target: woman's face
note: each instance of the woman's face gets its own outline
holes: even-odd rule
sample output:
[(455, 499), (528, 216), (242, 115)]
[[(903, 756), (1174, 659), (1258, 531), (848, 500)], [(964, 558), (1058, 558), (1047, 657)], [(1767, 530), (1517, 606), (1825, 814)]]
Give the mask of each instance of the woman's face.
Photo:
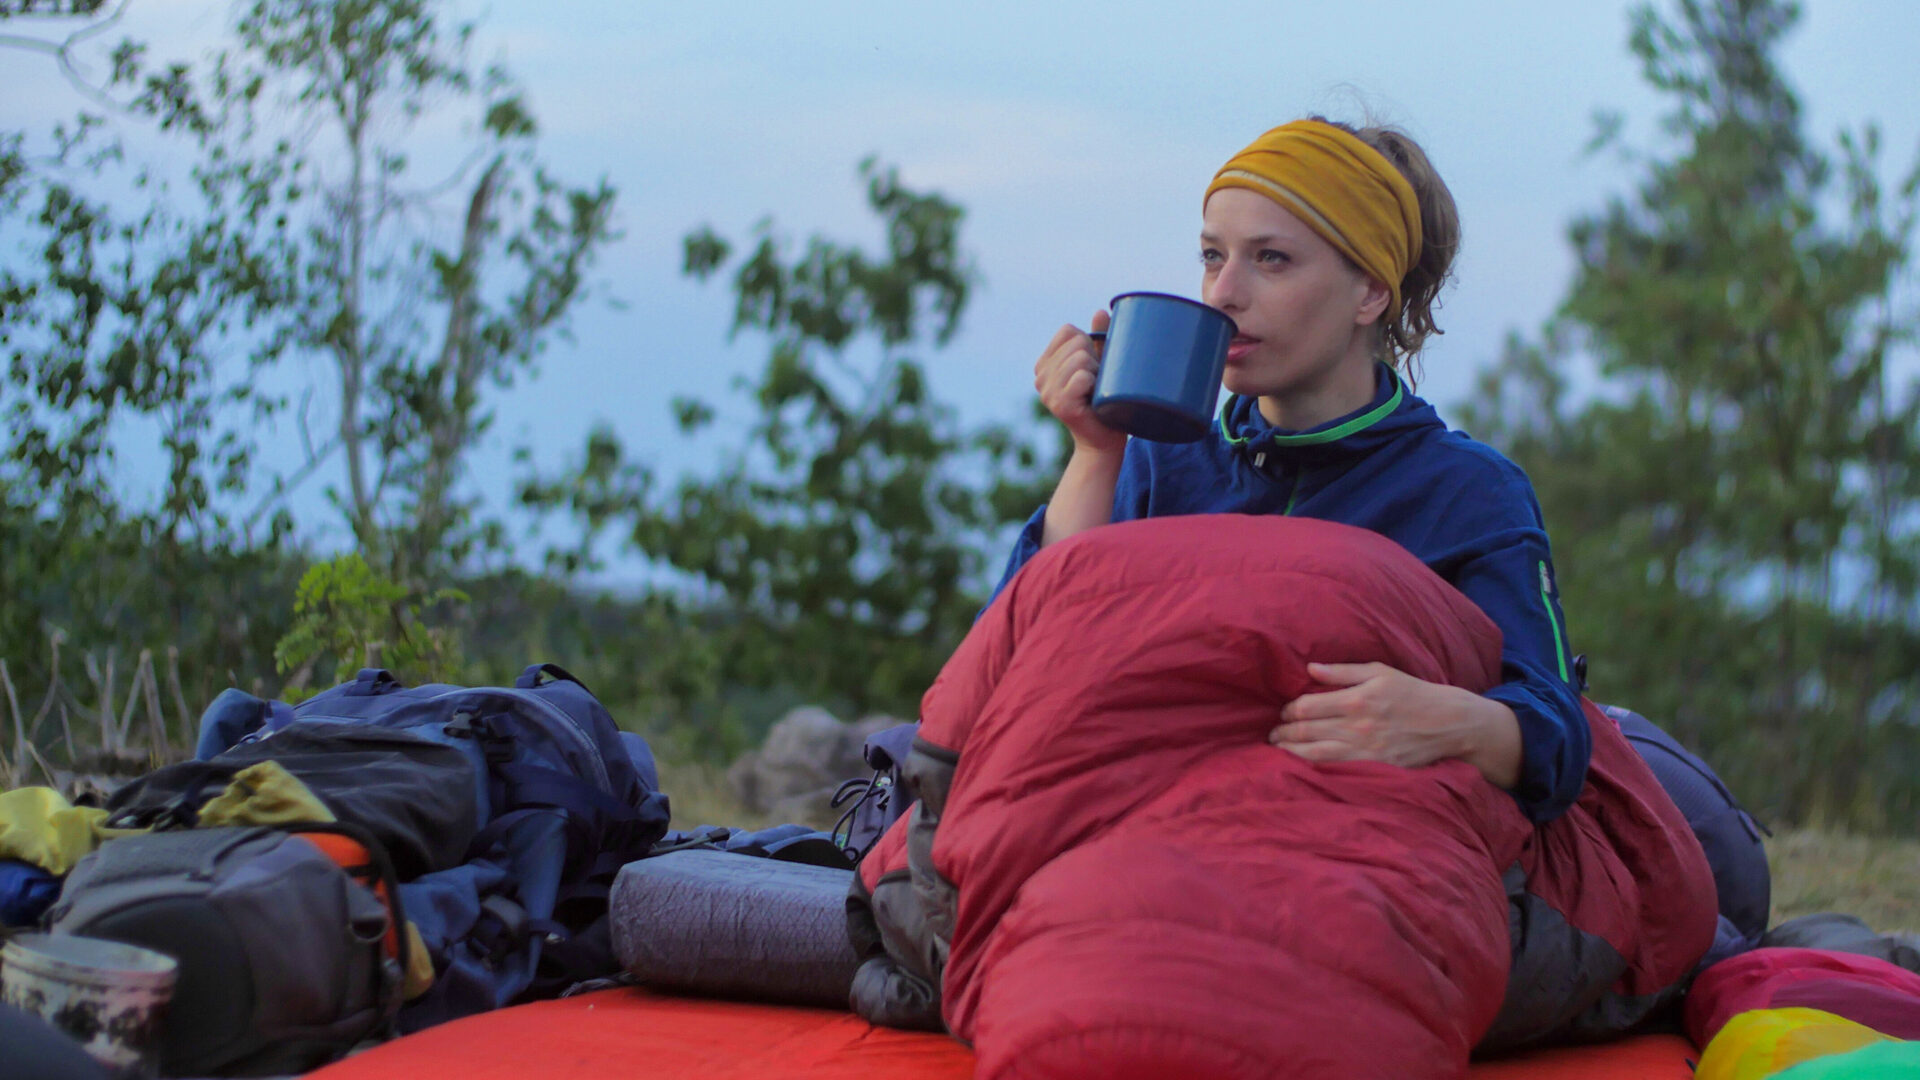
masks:
[(1272, 199), (1251, 190), (1226, 187), (1214, 193), (1205, 204), (1201, 244), (1203, 300), (1234, 318), (1239, 333), (1230, 347), (1224, 378), (1225, 388), (1237, 394), (1305, 403), (1332, 395), (1345, 399), (1357, 391), (1361, 400), (1331, 415), (1357, 408), (1372, 394), (1372, 329), (1391, 299), (1386, 289), (1366, 276), (1301, 220)]

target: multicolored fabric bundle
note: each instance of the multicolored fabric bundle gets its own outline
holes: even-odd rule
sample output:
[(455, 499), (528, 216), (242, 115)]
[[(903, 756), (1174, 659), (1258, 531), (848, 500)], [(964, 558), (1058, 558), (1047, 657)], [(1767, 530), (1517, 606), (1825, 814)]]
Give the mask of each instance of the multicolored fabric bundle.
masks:
[(1871, 1077), (1920, 1076), (1920, 1042), (1908, 1041), (1920, 1038), (1920, 975), (1874, 957), (1818, 949), (1762, 948), (1718, 963), (1699, 976), (1688, 998), (1685, 1017), (1689, 1035), (1704, 1049), (1696, 1080), (1842, 1080)]

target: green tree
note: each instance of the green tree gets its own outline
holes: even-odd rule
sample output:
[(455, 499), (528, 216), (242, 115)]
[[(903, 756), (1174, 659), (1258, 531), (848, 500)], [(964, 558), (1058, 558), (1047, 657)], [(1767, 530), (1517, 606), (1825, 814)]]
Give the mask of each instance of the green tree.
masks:
[[(101, 48), (109, 73), (100, 85), (81, 84), (82, 113), (50, 132), (0, 131), (0, 349), (9, 377), (0, 387), (0, 657), (47, 656), (46, 635), (63, 630), (72, 656), (113, 646), (175, 644), (216, 685), (269, 673), (302, 555), (287, 496), (329, 467), (345, 478), (330, 494), (364, 555), (415, 596), (450, 578), (487, 530), (461, 486), (462, 467), (492, 418), (487, 397), (522, 374), (586, 294), (592, 258), (613, 236), (608, 185), (565, 186), (539, 163), (532, 113), (506, 73), (467, 61), (472, 29), (427, 0), (252, 0), (237, 7), (227, 45), (204, 64), (152, 64), (140, 44), (97, 45), (112, 20), (93, 2), (0, 4), (0, 16), (59, 14), (73, 30), (56, 42), (0, 35), (0, 46), (47, 54), (76, 80), (79, 49)], [(126, 503), (121, 442), (155, 431), (167, 463), (157, 500)], [(466, 115), (468, 129), (443, 166), (418, 165), (410, 153), (431, 116)], [(321, 360), (335, 375), (289, 395), (265, 375), (297, 356)], [(263, 468), (258, 443), (266, 437), (306, 452), (285, 472)], [(58, 684), (59, 671), (30, 671), (25, 677)]]
[[(310, 468), (336, 448), (345, 466), (346, 488), (333, 494), (362, 549), (386, 558), (400, 578), (430, 577), (458, 563), (474, 536), (462, 533), (472, 509), (454, 493), (464, 458), (492, 421), (481, 395), (488, 386), (507, 386), (539, 354), (583, 293), (585, 273), (598, 249), (613, 237), (611, 187), (567, 188), (533, 156), (536, 127), (519, 91), (498, 67), (477, 73), (465, 59), (472, 24), (448, 25), (435, 3), (418, 0), (256, 0), (242, 8), (235, 27), (236, 46), (216, 59), (206, 106), (150, 88), (146, 99), (199, 131), (215, 204), (233, 206), (273, 231), (291, 225), (299, 239), (287, 266), (289, 321), (278, 328), (290, 347), (331, 359), (338, 375), (335, 435), (309, 456)], [(476, 122), (464, 164), (430, 183), (419, 182), (408, 149), (420, 118), (450, 98), (473, 110)], [(437, 237), (409, 230), (407, 218), (435, 208), (435, 190), (462, 189), (456, 228)], [(268, 111), (291, 106), (322, 134), (301, 144), (268, 121)]]
[[(887, 246), (878, 255), (816, 235), (792, 253), (766, 221), (746, 258), (734, 260), (730, 243), (704, 227), (685, 238), (685, 272), (702, 280), (733, 264), (734, 334), (754, 331), (770, 338), (769, 360), (749, 389), (758, 419), (729, 440), (726, 462), (714, 476), (688, 478), (662, 493), (645, 467), (626, 462), (618, 441), (604, 429), (592, 435), (582, 467), (563, 482), (529, 485), (530, 504), (569, 507), (586, 525), (585, 551), (604, 528), (621, 526), (640, 553), (692, 575), (724, 599), (707, 627), (730, 680), (748, 687), (783, 688), (846, 708), (909, 711), (967, 628), (980, 603), (987, 546), (1000, 526), (1031, 511), (1039, 454), (1002, 425), (965, 429), (931, 393), (915, 346), (946, 344), (958, 328), (976, 275), (958, 247), (962, 209), (937, 193), (915, 192), (870, 160), (861, 167), (869, 205), (882, 222)], [(675, 401), (679, 426), (691, 433), (713, 421), (714, 409), (704, 401)]]
[[(1883, 191), (1876, 130), (1842, 135), (1832, 154), (1807, 141), (1798, 102), (1774, 59), (1799, 10), (1778, 0), (1679, 0), (1670, 18), (1646, 6), (1635, 12), (1630, 41), (1647, 80), (1672, 103), (1663, 128), (1672, 157), (1631, 155), (1615, 121), (1604, 124), (1596, 147), (1620, 149), (1644, 171), (1636, 190), (1572, 225), (1577, 274), (1560, 314), (1541, 342), (1513, 341), (1470, 413), (1472, 427), (1504, 444), (1533, 476), (1554, 535), (1575, 645), (1594, 654), (1594, 693), (1641, 708), (1705, 749), (1747, 800), (1784, 817), (1907, 829), (1920, 815), (1920, 504), (1920, 384), (1896, 362), (1913, 340), (1917, 321), (1896, 287), (1908, 265), (1920, 170)], [(1592, 361), (1599, 385), (1576, 396), (1564, 371), (1581, 358)]]
[[(564, 325), (597, 250), (611, 238), (612, 189), (563, 186), (534, 157), (535, 125), (519, 91), (499, 68), (476, 72), (465, 58), (472, 25), (449, 25), (426, 0), (255, 0), (238, 10), (231, 43), (197, 73), (179, 64), (150, 69), (138, 44), (115, 47), (110, 85), (125, 109), (172, 135), (193, 164), (181, 173), (141, 165), (109, 177), (125, 154), (95, 113), (53, 132), (51, 153), (34, 163), (19, 132), (0, 142), (0, 212), (38, 234), (5, 260), (3, 325), (15, 387), (7, 396), (11, 456), (57, 503), (66, 484), (97, 483), (115, 418), (129, 411), (156, 418), (172, 462), (162, 526), (173, 535), (185, 521), (209, 537), (230, 529), (246, 538), (288, 490), (331, 461), (343, 465), (345, 488), (333, 495), (361, 547), (409, 577), (443, 572), (463, 555), (470, 508), (455, 492), (464, 458), (491, 422), (483, 392), (510, 383)], [(267, 478), (250, 511), (236, 497), (252, 480), (253, 430), (289, 404), (261, 394), (256, 373), (295, 353), (332, 361), (331, 434), (313, 432), (297, 413), (306, 460), (289, 474)], [(426, 115), (452, 107), (472, 111), (463, 162), (423, 181), (405, 148)], [(149, 200), (132, 214), (112, 212), (116, 185), (129, 186)]]
[[(111, 128), (127, 111), (108, 91), (127, 91), (137, 49), (116, 47), (108, 87), (83, 82), (73, 56), (112, 25), (112, 17), (86, 22), (100, 4), (28, 4), (0, 8), (0, 15), (63, 16), (58, 25), (84, 24), (53, 44), (7, 34), (0, 44), (50, 54), (89, 102), (88, 110), (45, 133), (0, 130), (0, 353), (8, 375), (0, 394), (0, 651), (30, 686), (78, 685), (80, 661), (167, 644), (203, 671), (263, 671), (274, 634), (274, 612), (236, 600), (255, 588), (282, 590), (278, 526), (254, 543), (239, 542), (226, 506), (243, 489), (254, 449), (245, 428), (272, 419), (274, 403), (256, 396), (254, 375), (269, 352), (245, 332), (280, 295), (259, 269), (268, 258), (217, 216), (192, 217), (164, 196), (161, 175), (129, 163)], [(160, 496), (148, 505), (123, 506), (115, 435), (134, 424), (156, 433), (164, 465)], [(53, 636), (68, 639), (64, 671), (53, 669)], [(60, 710), (79, 703), (47, 699)]]

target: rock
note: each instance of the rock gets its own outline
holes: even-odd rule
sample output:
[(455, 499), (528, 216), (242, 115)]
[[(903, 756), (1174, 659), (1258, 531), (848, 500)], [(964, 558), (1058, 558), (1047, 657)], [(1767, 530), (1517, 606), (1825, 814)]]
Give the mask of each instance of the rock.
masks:
[(899, 722), (887, 716), (871, 716), (854, 723), (844, 723), (819, 706), (801, 706), (789, 712), (772, 726), (762, 747), (743, 756), (728, 769), (728, 779), (738, 799), (757, 812), (777, 812), (787, 820), (814, 822), (828, 814), (828, 803), (835, 788), (844, 780), (868, 773), (861, 751), (867, 736)]

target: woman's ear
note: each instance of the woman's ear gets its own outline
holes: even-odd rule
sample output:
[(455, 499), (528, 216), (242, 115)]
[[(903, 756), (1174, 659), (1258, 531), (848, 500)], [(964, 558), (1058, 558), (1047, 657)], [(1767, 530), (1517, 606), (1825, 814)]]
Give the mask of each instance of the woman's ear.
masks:
[(1359, 299), (1359, 308), (1354, 313), (1354, 326), (1359, 327), (1371, 327), (1386, 315), (1386, 307), (1394, 301), (1394, 294), (1381, 282), (1361, 274), (1361, 280), (1368, 286)]
[(1365, 290), (1355, 316), (1355, 324), (1361, 326), (1372, 325), (1382, 320), (1392, 298), (1391, 293), (1385, 284), (1369, 276), (1362, 275), (1360, 279), (1364, 282)]

